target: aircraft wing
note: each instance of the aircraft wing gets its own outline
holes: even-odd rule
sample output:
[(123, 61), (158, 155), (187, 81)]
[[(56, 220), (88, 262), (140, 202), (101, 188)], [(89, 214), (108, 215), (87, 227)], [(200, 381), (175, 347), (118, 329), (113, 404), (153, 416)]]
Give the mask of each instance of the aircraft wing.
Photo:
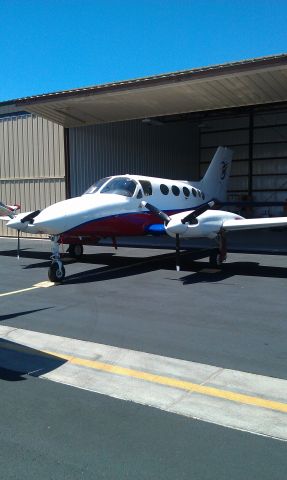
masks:
[(249, 219), (227, 220), (222, 223), (222, 228), (227, 231), (251, 229), (269, 228), (274, 227), (287, 226), (287, 217), (276, 217), (272, 218), (261, 218)]

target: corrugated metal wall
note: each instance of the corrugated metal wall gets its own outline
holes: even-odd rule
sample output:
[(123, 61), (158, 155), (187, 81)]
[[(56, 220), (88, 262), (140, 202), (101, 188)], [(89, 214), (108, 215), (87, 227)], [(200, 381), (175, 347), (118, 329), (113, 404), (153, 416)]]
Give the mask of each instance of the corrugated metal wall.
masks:
[[(287, 111), (277, 110), (271, 108), (270, 111), (255, 111), (253, 117), (252, 148), (253, 152), (252, 171), (252, 200), (259, 202), (284, 202), (287, 197)], [(234, 150), (234, 157), (229, 187), (229, 201), (241, 201), (248, 195), (249, 185), (248, 173), (249, 169), (249, 141), (250, 137), (249, 126), (250, 119), (249, 114), (236, 116), (207, 118), (201, 128), (200, 154), (201, 176), (205, 172), (211, 157), (218, 144), (229, 146)], [(282, 207), (278, 206), (257, 207), (253, 212), (254, 215), (282, 215)]]
[(70, 162), (71, 196), (82, 194), (86, 189), (98, 179), (106, 176), (127, 173), (181, 179), (190, 179), (198, 177), (199, 140), (198, 128), (187, 124), (158, 125), (146, 124), (141, 121), (131, 121), (110, 124), (90, 126), (70, 129)]
[[(0, 199), (5, 203), (19, 203), (22, 211), (32, 211), (56, 202), (65, 198), (65, 171), (64, 148), (64, 136), (63, 127), (39, 117), (29, 115), (24, 115), (0, 119)], [(13, 235), (13, 231), (6, 228), (4, 222), (0, 222), (0, 235)]]

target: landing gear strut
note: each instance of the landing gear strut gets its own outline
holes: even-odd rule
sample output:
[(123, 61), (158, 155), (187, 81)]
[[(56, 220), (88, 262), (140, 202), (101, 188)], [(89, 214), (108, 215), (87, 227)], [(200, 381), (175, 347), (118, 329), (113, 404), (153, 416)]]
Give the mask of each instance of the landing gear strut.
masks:
[(51, 265), (48, 271), (48, 277), (51, 282), (62, 282), (65, 276), (65, 269), (61, 260), (60, 257), (58, 239), (59, 241), (59, 235), (56, 235), (51, 237), (51, 243), (52, 241), (51, 248), (52, 254), (50, 258), (51, 258)]
[(218, 240), (218, 248), (213, 251), (210, 255), (209, 260), (210, 265), (215, 268), (220, 268), (222, 265), (224, 261), (225, 263), (227, 256), (227, 246), (225, 233), (226, 232), (222, 231), (218, 234), (217, 242)]
[(70, 244), (68, 250), (69, 255), (73, 258), (77, 260), (78, 260), (82, 257), (83, 253), (83, 245), (81, 244)]

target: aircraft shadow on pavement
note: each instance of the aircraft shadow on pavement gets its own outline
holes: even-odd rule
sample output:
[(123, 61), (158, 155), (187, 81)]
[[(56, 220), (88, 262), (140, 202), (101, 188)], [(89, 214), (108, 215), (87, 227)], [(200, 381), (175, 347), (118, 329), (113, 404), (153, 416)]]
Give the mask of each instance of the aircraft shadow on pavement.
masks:
[(28, 376), (38, 377), (55, 369), (66, 363), (66, 361), (57, 357), (23, 345), (4, 339), (0, 339), (0, 380), (11, 381), (10, 382), (27, 380)]
[[(19, 262), (19, 266), (23, 268), (23, 269), (38, 268), (44, 267), (48, 268), (50, 264), (49, 257), (49, 252), (41, 252), (37, 251), (27, 248), (23, 249), (21, 249)], [(18, 253), (16, 249), (12, 249), (14, 250), (10, 250), (0, 251), (0, 256), (12, 257), (16, 259), (17, 259), (17, 255)], [(23, 266), (21, 263), (22, 258), (23, 259), (40, 259), (44, 260), (43, 262), (39, 263), (32, 263), (28, 265)]]
[[(175, 261), (175, 255), (168, 253), (145, 258), (141, 257), (129, 257), (111, 254), (98, 254), (94, 259), (89, 258), (85, 261), (81, 261), (81, 263), (94, 264), (104, 263), (105, 265), (94, 269), (66, 276), (64, 283), (67, 284), (90, 283), (127, 277), (162, 269), (171, 270), (175, 270), (176, 266)], [(206, 252), (191, 252), (188, 254), (189, 264), (198, 259), (206, 257)]]
[(191, 274), (189, 274), (180, 278), (181, 282), (185, 285), (200, 283), (212, 283), (221, 282), (227, 279), (237, 276), (259, 277), (280, 278), (287, 278), (287, 267), (276, 267), (261, 265), (257, 262), (235, 262), (223, 264), (222, 269), (211, 269), (207, 263), (204, 267), (202, 262), (201, 265), (201, 269)]
[[(181, 277), (180, 279), (184, 285), (203, 282), (219, 282), (232, 277), (237, 276), (265, 277), (276, 278), (287, 278), (287, 267), (277, 267), (261, 265), (257, 262), (236, 262), (223, 264), (222, 269), (217, 269), (211, 268), (208, 261), (201, 261), (209, 255), (209, 250), (202, 250), (198, 251), (188, 252), (181, 256), (180, 262), (182, 271), (189, 271), (188, 275)], [(134, 258), (116, 256), (108, 257), (104, 254), (100, 257), (105, 266), (67, 276), (64, 283), (71, 284), (96, 282), (133, 276), (161, 269), (170, 270), (175, 270), (175, 255), (169, 253), (155, 256), (150, 258), (144, 259), (140, 257)], [(92, 264), (91, 259), (88, 259), (86, 263)]]
[[(64, 283), (68, 284), (89, 283), (131, 276), (149, 272), (161, 269), (170, 270), (175, 270), (175, 254), (168, 253), (164, 253), (151, 257), (132, 257), (122, 256), (118, 253), (114, 252), (101, 252), (93, 254), (85, 254), (79, 262), (72, 258), (66, 253), (62, 254), (64, 265), (71, 265), (75, 263), (90, 265), (101, 265), (93, 270), (86, 270), (69, 276), (66, 268), (66, 277)], [(180, 261), (182, 270), (189, 271), (188, 275), (181, 277), (181, 281), (185, 285), (203, 282), (210, 283), (219, 282), (237, 275), (250, 276), (282, 278), (287, 278), (287, 267), (282, 267), (262, 266), (256, 262), (241, 262), (225, 263), (220, 270), (213, 272), (203, 271), (211, 268), (208, 262), (195, 262), (206, 258), (209, 254), (211, 249), (194, 249), (183, 253)], [(46, 261), (23, 266), (22, 269), (43, 268), (48, 268), (50, 264), (48, 257), (50, 252), (41, 252), (24, 248), (21, 252), (21, 258), (34, 259), (42, 259)], [(11, 250), (7, 251), (0, 251), (0, 255), (15, 257), (17, 256), (17, 250)]]
[[(48, 268), (51, 263), (50, 258), (51, 252), (42, 252), (36, 251), (28, 248), (21, 250), (19, 264), (23, 269)], [(106, 259), (107, 259), (115, 255), (114, 251), (110, 253), (100, 253), (84, 255), (81, 259), (81, 263), (105, 263)], [(68, 253), (64, 252), (61, 252), (61, 258), (65, 265), (77, 263), (78, 261), (70, 257)], [(0, 256), (12, 257), (17, 258), (17, 250), (12, 250), (0, 251)], [(21, 259), (42, 259), (42, 262), (33, 263), (26, 265), (21, 265)]]
[[(35, 249), (25, 248), (21, 249), (20, 254), (20, 258), (29, 258), (34, 259), (32, 258), (42, 259), (40, 258), (45, 259), (45, 260), (49, 258), (49, 252), (35, 251)], [(0, 255), (3, 256), (13, 257), (17, 258), (18, 253), (17, 249), (13, 249), (11, 250), (4, 250), (0, 251)]]
[(0, 315), (0, 322), (2, 321), (9, 320), (14, 318), (31, 314), (41, 311), (53, 308), (54, 307), (47, 307), (43, 308), (37, 309), (23, 311), (19, 312), (11, 313), (13, 314), (8, 314)]

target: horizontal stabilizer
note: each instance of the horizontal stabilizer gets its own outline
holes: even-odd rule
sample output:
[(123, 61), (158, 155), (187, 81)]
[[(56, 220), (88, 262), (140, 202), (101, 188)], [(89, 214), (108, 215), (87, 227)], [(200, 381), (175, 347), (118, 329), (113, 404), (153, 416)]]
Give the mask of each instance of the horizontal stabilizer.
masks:
[(227, 231), (251, 229), (266, 228), (287, 226), (287, 217), (276, 217), (272, 218), (265, 218), (245, 219), (231, 220), (227, 220), (223, 222), (222, 228)]

